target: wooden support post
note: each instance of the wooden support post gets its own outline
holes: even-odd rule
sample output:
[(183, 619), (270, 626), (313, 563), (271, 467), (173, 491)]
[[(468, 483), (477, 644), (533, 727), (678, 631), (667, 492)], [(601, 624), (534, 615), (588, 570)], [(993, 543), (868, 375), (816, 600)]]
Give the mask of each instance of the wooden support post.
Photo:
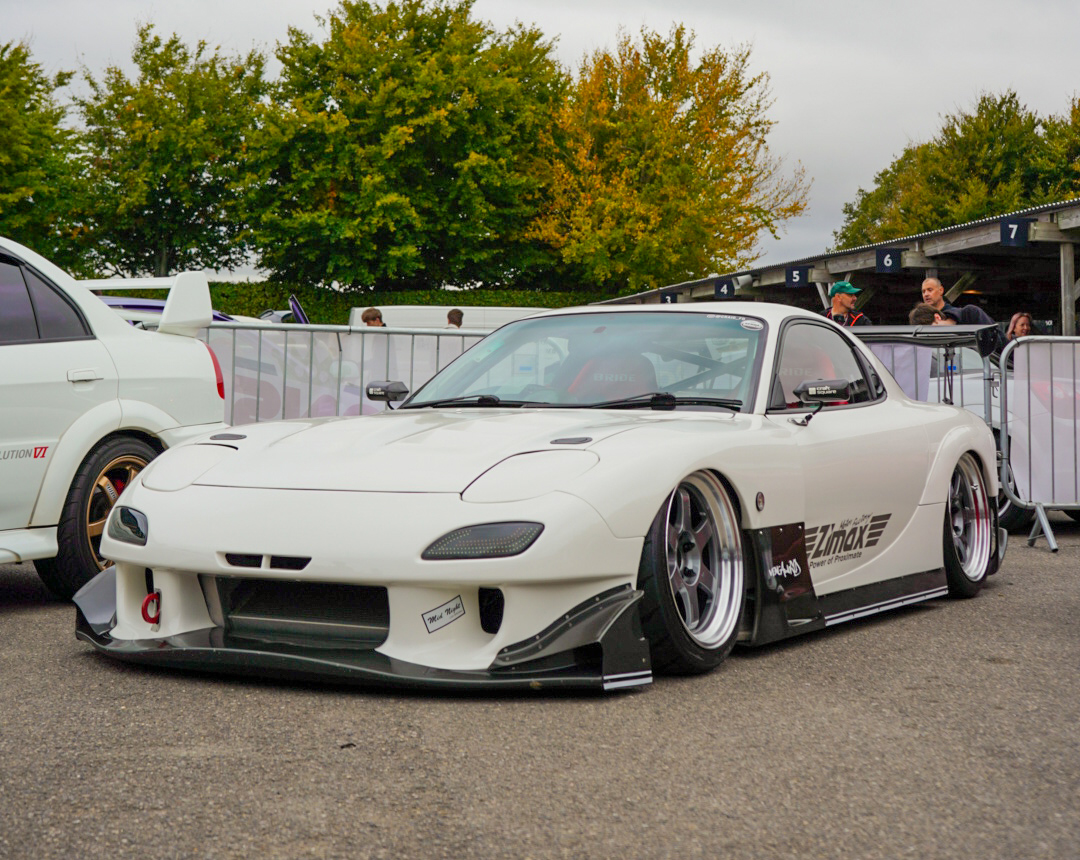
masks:
[(953, 285), (945, 290), (944, 296), (945, 300), (951, 303), (960, 295), (963, 290), (973, 285), (977, 279), (974, 273), (969, 271), (961, 275)]
[(1062, 335), (1071, 336), (1076, 334), (1076, 311), (1077, 289), (1075, 267), (1074, 244), (1070, 242), (1064, 242), (1060, 245), (1061, 301), (1061, 313)]

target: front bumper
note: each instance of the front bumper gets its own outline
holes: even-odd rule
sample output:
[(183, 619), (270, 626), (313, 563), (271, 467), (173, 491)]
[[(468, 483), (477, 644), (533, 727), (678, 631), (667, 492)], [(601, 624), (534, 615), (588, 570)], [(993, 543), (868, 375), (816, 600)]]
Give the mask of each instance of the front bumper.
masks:
[(77, 608), (76, 636), (109, 656), (136, 663), (229, 673), (357, 683), (368, 686), (429, 689), (497, 690), (566, 688), (612, 690), (648, 684), (652, 679), (648, 646), (641, 629), (638, 606), (643, 593), (626, 586), (611, 589), (582, 602), (538, 634), (502, 648), (487, 669), (456, 670), (422, 665), (382, 654), (373, 643), (332, 643), (317, 637), (290, 636), (275, 639), (236, 634), (228, 623), (154, 638), (118, 639), (110, 635), (116, 624), (116, 568), (109, 568), (85, 586), (74, 598)]

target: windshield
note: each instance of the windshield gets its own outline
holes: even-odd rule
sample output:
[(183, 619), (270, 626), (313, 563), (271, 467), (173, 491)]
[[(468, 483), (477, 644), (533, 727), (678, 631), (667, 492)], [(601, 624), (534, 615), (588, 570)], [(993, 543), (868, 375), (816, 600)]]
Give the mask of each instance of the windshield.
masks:
[(402, 406), (415, 408), (463, 399), (463, 405), (587, 406), (627, 400), (658, 392), (685, 399), (691, 408), (708, 408), (712, 403), (746, 411), (753, 397), (766, 325), (760, 319), (735, 315), (682, 312), (613, 312), (548, 316), (510, 323), (485, 338), (440, 372)]

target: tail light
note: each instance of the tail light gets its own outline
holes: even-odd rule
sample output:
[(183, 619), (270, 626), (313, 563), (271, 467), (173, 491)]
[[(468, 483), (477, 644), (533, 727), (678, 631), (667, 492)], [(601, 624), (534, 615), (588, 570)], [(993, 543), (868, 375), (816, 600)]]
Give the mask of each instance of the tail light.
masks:
[(211, 357), (215, 371), (217, 390), (218, 394), (221, 399), (225, 399), (223, 376), (220, 365), (215, 353), (208, 343), (202, 342), (207, 349)]

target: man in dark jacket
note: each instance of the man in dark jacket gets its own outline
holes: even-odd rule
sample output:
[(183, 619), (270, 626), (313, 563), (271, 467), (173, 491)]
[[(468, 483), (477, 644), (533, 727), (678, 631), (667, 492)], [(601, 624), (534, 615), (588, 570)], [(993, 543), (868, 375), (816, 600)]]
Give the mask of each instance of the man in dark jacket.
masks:
[[(995, 321), (981, 308), (975, 305), (966, 305), (960, 308), (946, 304), (943, 310), (938, 310), (928, 303), (922, 303), (914, 307), (909, 315), (909, 323), (915, 325), (949, 325), (953, 324), (972, 325), (995, 325)], [(998, 344), (995, 350), (1000, 352), (1005, 346), (1004, 337), (999, 327), (996, 331)]]
[(944, 295), (945, 290), (939, 279), (935, 277), (928, 277), (922, 282), (921, 289), (922, 298), (924, 303), (930, 306), (939, 313), (943, 313), (955, 307), (945, 300)]

